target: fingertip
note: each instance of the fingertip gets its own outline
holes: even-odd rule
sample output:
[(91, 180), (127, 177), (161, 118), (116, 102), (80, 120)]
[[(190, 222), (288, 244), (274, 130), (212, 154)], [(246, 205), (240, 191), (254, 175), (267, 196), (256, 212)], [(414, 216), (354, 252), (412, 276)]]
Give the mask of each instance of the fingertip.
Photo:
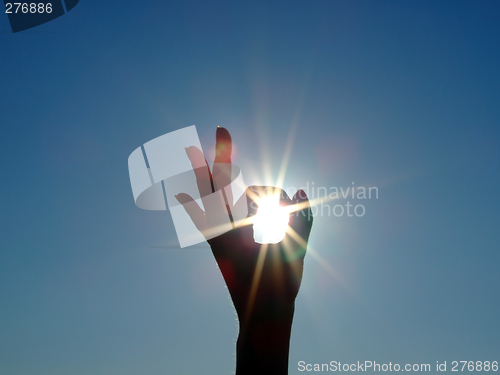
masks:
[(306, 192), (302, 189), (299, 189), (294, 195), (292, 200), (298, 203), (304, 202), (309, 200), (308, 199)]
[(215, 159), (215, 163), (226, 163), (231, 164), (232, 145), (232, 141), (231, 137), (229, 133), (226, 129), (222, 127), (218, 127), (216, 133), (216, 146), (215, 153), (216, 151)]
[(293, 204), (293, 202), (290, 198), (287, 193), (284, 189), (280, 189), (280, 204), (283, 206), (288, 206), (292, 204)]
[(223, 127), (218, 126), (216, 130), (216, 141), (218, 142), (222, 142), (231, 141), (231, 137), (227, 129)]
[(180, 194), (174, 195), (177, 200), (180, 204), (185, 204), (190, 202), (193, 201), (193, 198), (187, 194), (183, 193), (178, 193)]

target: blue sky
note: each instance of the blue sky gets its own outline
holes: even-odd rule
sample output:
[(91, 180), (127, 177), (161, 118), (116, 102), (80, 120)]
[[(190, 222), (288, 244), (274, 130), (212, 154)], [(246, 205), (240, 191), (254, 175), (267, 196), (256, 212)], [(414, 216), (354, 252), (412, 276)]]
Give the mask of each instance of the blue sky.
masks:
[(236, 145), (235, 161), (252, 182), (267, 182), (264, 172), (268, 167), (276, 178), (292, 127), (296, 130), (284, 187), (301, 187), (308, 182), (327, 187), (378, 186), (379, 198), (363, 201), (367, 211), (363, 218), (316, 216), (310, 242), (318, 257), (307, 256), (302, 287), (297, 300), (290, 355), (290, 374), (298, 374), (297, 362), (319, 363), (373, 360), (382, 363), (432, 363), (457, 360), (497, 361), (500, 347), (499, 299), (500, 275), (499, 195), (500, 171), (500, 66), (498, 2), (427, 1), (277, 2), (102, 2), (82, 0), (71, 12), (51, 22), (13, 35), (6, 16), (0, 17), (0, 175), (0, 374), (230, 374), (234, 367), (237, 321), (225, 286), (208, 248), (169, 249), (154, 247), (175, 245), (177, 240), (169, 213), (142, 211), (134, 205), (127, 168), (127, 157), (136, 147), (160, 135), (195, 124), (204, 148), (210, 155), (217, 124), (228, 128)]

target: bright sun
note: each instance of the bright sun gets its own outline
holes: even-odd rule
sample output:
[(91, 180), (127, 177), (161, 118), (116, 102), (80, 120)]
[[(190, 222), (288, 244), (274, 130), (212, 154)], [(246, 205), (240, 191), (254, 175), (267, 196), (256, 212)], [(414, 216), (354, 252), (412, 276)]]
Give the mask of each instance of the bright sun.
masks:
[(284, 237), (288, 227), (289, 219), (289, 212), (283, 207), (279, 206), (279, 197), (269, 196), (259, 200), (257, 213), (254, 219), (253, 227), (254, 231), (254, 240), (258, 243), (265, 244), (270, 243), (272, 244), (280, 242)]

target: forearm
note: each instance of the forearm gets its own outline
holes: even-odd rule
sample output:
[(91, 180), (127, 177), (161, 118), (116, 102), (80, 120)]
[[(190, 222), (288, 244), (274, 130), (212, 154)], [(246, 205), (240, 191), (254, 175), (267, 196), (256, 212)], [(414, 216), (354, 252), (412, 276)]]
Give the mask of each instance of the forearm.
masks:
[(294, 310), (293, 305), (286, 309), (286, 313), (281, 313), (277, 316), (273, 314), (257, 317), (252, 317), (244, 321), (240, 321), (240, 331), (237, 343), (236, 356), (236, 375), (259, 374), (288, 375), (288, 370), (289, 350), (291, 330)]

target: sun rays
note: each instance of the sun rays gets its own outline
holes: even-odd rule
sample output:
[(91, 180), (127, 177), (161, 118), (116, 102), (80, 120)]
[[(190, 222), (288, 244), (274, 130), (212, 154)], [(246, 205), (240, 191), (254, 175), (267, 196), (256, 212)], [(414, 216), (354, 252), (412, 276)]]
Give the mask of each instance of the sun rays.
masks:
[[(262, 160), (264, 167), (264, 179), (265, 185), (279, 187), (269, 190), (271, 194), (260, 195), (251, 189), (247, 189), (247, 195), (258, 207), (255, 215), (251, 215), (240, 223), (240, 225), (253, 225), (254, 232), (268, 229), (267, 236), (263, 242), (257, 241), (261, 244), (252, 280), (252, 284), (247, 304), (247, 313), (252, 310), (256, 294), (260, 284), (265, 260), (268, 255), (269, 251), (273, 251), (270, 244), (280, 242), (285, 258), (289, 260), (288, 264), (295, 275), (302, 278), (302, 266), (293, 260), (307, 251), (309, 259), (313, 259), (326, 273), (342, 286), (347, 287), (341, 275), (311, 244), (292, 228), (290, 218), (294, 215), (312, 215), (311, 207), (323, 204), (336, 198), (327, 195), (323, 197), (310, 197), (314, 199), (303, 202), (290, 202), (280, 205), (284, 200), (281, 194), (281, 189), (284, 183), (292, 152), (297, 125), (295, 121), (289, 132), (276, 181), (272, 178), (269, 150), (262, 133), (260, 143)], [(282, 270), (276, 268), (275, 273), (279, 274)]]

